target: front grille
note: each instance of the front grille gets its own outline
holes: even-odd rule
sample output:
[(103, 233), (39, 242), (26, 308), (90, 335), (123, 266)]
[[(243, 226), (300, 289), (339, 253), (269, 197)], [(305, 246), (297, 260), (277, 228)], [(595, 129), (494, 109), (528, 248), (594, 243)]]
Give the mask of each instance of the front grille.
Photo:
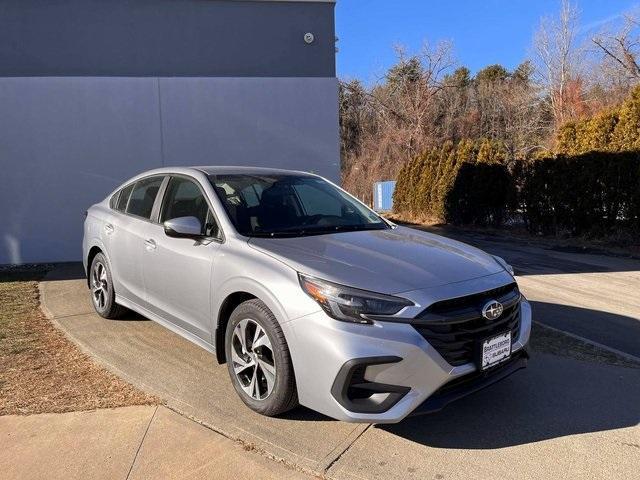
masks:
[[(430, 306), (416, 317), (412, 322), (413, 327), (428, 341), (449, 364), (457, 366), (472, 362), (476, 359), (479, 342), (492, 336), (501, 334), (508, 331), (512, 331), (512, 343), (518, 339), (520, 325), (520, 293), (516, 284), (512, 283), (503, 287), (468, 296), (437, 302)], [(482, 308), (489, 300), (496, 300), (503, 304), (504, 310), (501, 316), (494, 320), (487, 320), (482, 315)]]

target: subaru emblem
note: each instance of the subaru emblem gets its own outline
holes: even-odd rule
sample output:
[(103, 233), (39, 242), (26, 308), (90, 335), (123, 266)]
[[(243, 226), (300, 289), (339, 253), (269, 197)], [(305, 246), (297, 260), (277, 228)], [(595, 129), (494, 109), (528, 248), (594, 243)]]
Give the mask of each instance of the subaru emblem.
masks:
[(502, 314), (504, 309), (502, 304), (496, 300), (492, 300), (485, 304), (485, 305), (482, 309), (482, 316), (488, 320), (492, 321), (498, 319)]

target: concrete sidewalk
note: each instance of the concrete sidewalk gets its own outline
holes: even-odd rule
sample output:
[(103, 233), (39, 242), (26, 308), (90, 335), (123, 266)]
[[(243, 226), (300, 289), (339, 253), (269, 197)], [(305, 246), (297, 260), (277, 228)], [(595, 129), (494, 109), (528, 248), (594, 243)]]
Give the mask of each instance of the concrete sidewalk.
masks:
[(256, 452), (248, 451), (235, 442), (162, 406), (138, 406), (82, 412), (0, 417), (0, 475), (4, 480), (17, 479), (60, 479), (81, 478), (85, 480), (102, 479), (201, 479), (205, 478), (226, 479), (247, 478), (270, 479), (301, 479), (310, 477), (272, 460)]

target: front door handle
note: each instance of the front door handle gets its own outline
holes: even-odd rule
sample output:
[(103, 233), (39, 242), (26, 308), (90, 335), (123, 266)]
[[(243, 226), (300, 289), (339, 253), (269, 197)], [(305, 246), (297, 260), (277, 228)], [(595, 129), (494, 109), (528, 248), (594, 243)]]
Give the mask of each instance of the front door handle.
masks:
[(114, 229), (113, 225), (108, 223), (104, 225), (104, 230), (107, 235), (111, 235), (113, 233)]
[(145, 246), (148, 251), (156, 250), (157, 246), (156, 242), (152, 239), (147, 239), (145, 242)]

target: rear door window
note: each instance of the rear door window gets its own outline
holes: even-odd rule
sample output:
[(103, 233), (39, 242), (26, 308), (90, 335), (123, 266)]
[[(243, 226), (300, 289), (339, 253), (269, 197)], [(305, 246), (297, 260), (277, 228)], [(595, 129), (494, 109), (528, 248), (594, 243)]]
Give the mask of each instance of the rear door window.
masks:
[(152, 177), (141, 180), (136, 183), (130, 196), (126, 211), (128, 213), (146, 219), (150, 219), (156, 197), (163, 180), (162, 176)]

